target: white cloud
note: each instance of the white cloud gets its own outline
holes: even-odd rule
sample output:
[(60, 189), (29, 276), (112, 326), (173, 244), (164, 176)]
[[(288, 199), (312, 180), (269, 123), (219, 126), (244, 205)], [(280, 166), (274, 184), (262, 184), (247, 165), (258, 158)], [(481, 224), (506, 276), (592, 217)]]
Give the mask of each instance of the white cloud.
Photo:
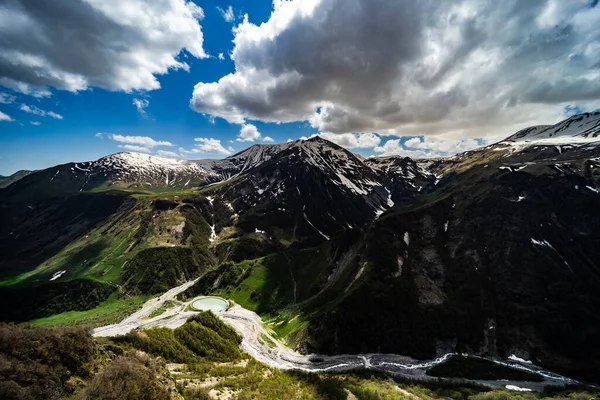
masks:
[(195, 138), (194, 141), (198, 143), (190, 150), (188, 150), (181, 148), (179, 150), (184, 153), (204, 153), (221, 154), (228, 155), (232, 153), (232, 151), (227, 149), (222, 145), (220, 140), (212, 138)]
[(84, 90), (92, 85), (114, 91), (152, 90), (161, 87), (156, 75), (164, 74), (173, 69), (189, 69), (189, 65), (178, 58), (183, 51), (196, 58), (208, 57), (203, 48), (203, 36), (199, 21), (204, 15), (202, 9), (189, 0), (121, 0), (117, 1), (95, 0), (63, 0), (41, 1), (14, 0), (3, 3), (0, 19), (0, 36), (2, 40), (2, 51), (0, 55), (0, 85), (25, 93), (41, 96), (49, 95), (48, 87), (73, 91)]
[(53, 118), (61, 120), (63, 119), (63, 116), (59, 114), (55, 113), (51, 111), (49, 113), (48, 111), (46, 115)]
[(274, 139), (268, 136), (264, 136), (266, 137), (263, 137), (263, 141), (266, 142), (274, 142)]
[(9, 93), (4, 92), (0, 92), (0, 103), (3, 104), (11, 104), (16, 100), (16, 96), (13, 95)]
[(222, 60), (226, 59), (225, 58), (223, 53), (219, 53), (218, 55), (218, 59), (222, 61)]
[(38, 126), (42, 124), (38, 121), (30, 121), (30, 124), (36, 126)]
[(387, 141), (381, 146), (375, 146), (374, 151), (384, 156), (394, 155), (407, 156), (414, 158), (421, 158), (442, 157), (449, 156), (475, 149), (487, 143), (483, 142), (481, 145), (476, 139), (450, 140), (446, 140), (426, 137), (422, 138), (414, 137), (405, 141), (403, 147), (400, 139), (392, 139)]
[(405, 140), (404, 146), (408, 148), (429, 150), (435, 153), (441, 154), (452, 155), (466, 151), (472, 150), (481, 146), (477, 140), (473, 139), (466, 139), (457, 141), (451, 140), (446, 140), (424, 137), (423, 139), (416, 137)]
[(260, 139), (261, 135), (255, 125), (249, 124), (243, 124), (240, 130), (239, 137), (235, 140), (242, 142), (253, 142)]
[(22, 111), (32, 114), (44, 117), (47, 116), (56, 119), (62, 120), (63, 116), (54, 112), (50, 111), (48, 112), (39, 108), (35, 106), (30, 106), (25, 104), (21, 104), (20, 109)]
[(234, 12), (232, 7), (231, 5), (224, 9), (217, 7), (218, 11), (219, 11), (226, 22), (233, 22), (235, 18)]
[(11, 122), (15, 120), (10, 117), (10, 116), (0, 111), (0, 121), (2, 121)]
[(309, 121), (314, 128), (334, 134), (378, 132), (382, 135), (409, 136), (425, 135), (457, 140), (472, 138), (499, 138), (508, 136), (524, 126), (554, 123), (563, 118), (565, 105), (577, 104), (587, 109), (597, 108), (600, 100), (600, 7), (590, 7), (587, 0), (566, 1), (546, 0), (495, 2), (484, 0), (303, 0), (274, 0), (274, 10), (268, 21), (256, 26), (246, 18), (234, 30), (234, 48), (231, 55), (236, 70), (215, 82), (200, 82), (195, 86), (191, 104), (196, 111), (239, 124), (252, 120), (271, 122)]
[(30, 106), (23, 104), (20, 106), (20, 110), (24, 111), (25, 112), (41, 116), (45, 116), (46, 114), (46, 112), (34, 106)]
[(136, 108), (139, 114), (143, 116), (147, 116), (145, 109), (145, 108), (149, 106), (149, 101), (146, 99), (142, 99), (134, 98), (133, 100), (133, 104)]
[(175, 158), (179, 157), (178, 153), (170, 151), (160, 150), (159, 149), (156, 153), (158, 156), (170, 158)]
[[(145, 136), (129, 136), (114, 134), (104, 134), (109, 138), (120, 143), (123, 143), (130, 146), (140, 146), (148, 151), (148, 152), (155, 147), (170, 147), (174, 146), (171, 142), (165, 141), (157, 141), (149, 137)], [(97, 133), (96, 136), (97, 138), (103, 135), (101, 133)], [(143, 151), (138, 149), (139, 150), (131, 150), (134, 151)], [(127, 148), (124, 145), (123, 148)]]
[(373, 148), (379, 145), (381, 141), (381, 138), (377, 134), (371, 133), (353, 134), (355, 133), (337, 134), (325, 132), (318, 135), (322, 137), (343, 147), (348, 148)]
[(97, 132), (95, 135), (96, 138), (102, 138), (106, 135), (105, 134), (101, 132)]
[(136, 152), (151, 153), (152, 151), (150, 148), (142, 146), (125, 144), (127, 145), (118, 145), (118, 147), (123, 149), (126, 150)]
[(428, 153), (422, 150), (410, 150), (404, 149), (400, 143), (400, 139), (392, 139), (386, 141), (382, 146), (378, 146), (374, 148), (375, 152), (382, 156), (389, 156), (393, 155), (405, 157), (418, 158), (434, 157), (438, 155)]

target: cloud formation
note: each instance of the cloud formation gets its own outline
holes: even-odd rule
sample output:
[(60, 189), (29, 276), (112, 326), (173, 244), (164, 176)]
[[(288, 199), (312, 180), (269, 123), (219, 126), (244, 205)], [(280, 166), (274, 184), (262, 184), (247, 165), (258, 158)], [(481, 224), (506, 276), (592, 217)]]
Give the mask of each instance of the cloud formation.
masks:
[(230, 5), (225, 9), (218, 7), (217, 8), (226, 22), (233, 22), (235, 18), (234, 12), (232, 6)]
[(62, 120), (63, 116), (57, 113), (50, 111), (48, 112), (39, 108), (35, 106), (30, 106), (25, 104), (21, 104), (20, 109), (22, 111), (32, 114), (44, 117), (47, 116), (56, 119)]
[(376, 134), (372, 133), (355, 134), (351, 133), (340, 134), (328, 133), (322, 133), (318, 136), (320, 136), (343, 147), (352, 149), (355, 148), (373, 148), (379, 145), (382, 139)]
[(240, 130), (239, 136), (236, 140), (240, 142), (253, 142), (261, 138), (261, 134), (255, 126), (251, 124), (243, 124)]
[(235, 141), (242, 142), (253, 142), (257, 141), (270, 142), (274, 142), (274, 139), (268, 136), (264, 137), (262, 135), (258, 130), (256, 126), (252, 124), (242, 124), (239, 134)]
[(407, 156), (413, 158), (425, 158), (450, 156), (467, 151), (475, 149), (487, 143), (482, 140), (471, 139), (455, 140), (447, 140), (425, 137), (414, 137), (404, 141), (403, 146), (400, 139), (391, 139), (386, 141), (383, 145), (374, 147), (374, 152), (378, 153), (383, 156), (389, 156), (394, 155)]
[(0, 111), (0, 121), (11, 122), (15, 120), (10, 117), (10, 116)]
[(191, 150), (187, 150), (183, 148), (179, 148), (179, 151), (186, 154), (190, 154), (205, 153), (214, 154), (231, 155), (232, 151), (224, 147), (219, 139), (209, 138), (196, 138), (193, 140), (197, 143)]
[(133, 98), (133, 104), (136, 108), (138, 112), (141, 116), (147, 116), (147, 114), (145, 110), (145, 108), (149, 106), (149, 101), (146, 99)]
[(118, 145), (118, 147), (128, 151), (137, 152), (147, 153), (151, 153), (153, 149), (143, 146), (126, 144), (124, 145)]
[[(600, 7), (588, 0), (540, 0), (491, 2), (484, 0), (320, 0), (292, 1), (274, 0), (274, 10), (268, 21), (257, 26), (246, 18), (234, 31), (234, 48), (231, 55), (236, 70), (214, 82), (200, 82), (194, 88), (191, 105), (198, 112), (239, 124), (252, 120), (271, 122), (309, 121), (312, 127), (329, 134), (372, 133), (401, 136), (429, 136), (455, 140), (471, 138), (502, 138), (527, 125), (554, 123), (563, 118), (565, 105), (576, 103), (585, 108), (597, 108), (600, 96)], [(339, 141), (354, 140), (348, 135)]]
[(196, 58), (208, 57), (203, 48), (203, 36), (199, 22), (203, 17), (202, 9), (189, 0), (121, 0), (117, 1), (95, 0), (61, 0), (43, 1), (9, 0), (4, 2), (0, 14), (0, 85), (28, 94), (43, 96), (49, 95), (48, 87), (73, 91), (83, 90), (93, 85), (114, 91), (151, 90), (161, 87), (155, 75), (167, 73), (169, 69), (189, 69), (188, 65), (177, 58), (183, 49)]
[(3, 104), (13, 104), (17, 97), (9, 93), (4, 92), (0, 92), (0, 103)]
[(174, 146), (171, 142), (165, 141), (158, 141), (146, 136), (130, 136), (114, 134), (106, 134), (99, 132), (94, 136), (99, 137), (107, 136), (110, 139), (120, 143), (118, 147), (129, 151), (151, 153), (155, 147), (170, 147)]
[(163, 157), (170, 158), (175, 158), (179, 157), (178, 153), (171, 151), (162, 150), (158, 150), (156, 153), (156, 155)]

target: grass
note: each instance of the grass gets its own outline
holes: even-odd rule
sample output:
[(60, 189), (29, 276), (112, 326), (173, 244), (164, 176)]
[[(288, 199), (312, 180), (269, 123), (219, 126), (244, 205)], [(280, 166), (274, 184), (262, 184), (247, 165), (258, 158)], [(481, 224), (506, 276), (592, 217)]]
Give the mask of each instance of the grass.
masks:
[(142, 296), (130, 298), (119, 297), (119, 294), (113, 294), (109, 299), (97, 307), (86, 311), (73, 311), (56, 314), (51, 316), (30, 321), (30, 323), (39, 326), (87, 326), (96, 327), (119, 322), (129, 315), (138, 310), (151, 296)]
[[(274, 338), (281, 340), (287, 339), (291, 335), (295, 333), (304, 331), (308, 327), (309, 323), (308, 321), (304, 320), (300, 314), (295, 314), (282, 311), (282, 312), (266, 322), (266, 324), (273, 333)], [(295, 343), (286, 340), (289, 346), (294, 347)]]
[(108, 221), (99, 226), (73, 241), (59, 252), (48, 259), (34, 269), (21, 274), (0, 280), (0, 286), (27, 285), (36, 285), (47, 282), (55, 272), (64, 270), (68, 272), (59, 279), (61, 281), (82, 278), (87, 278), (107, 282), (120, 282), (124, 266), (142, 250), (152, 247), (170, 246), (181, 246), (182, 233), (177, 231), (175, 227), (186, 220), (177, 210), (169, 210), (156, 214), (143, 234), (138, 234), (145, 214), (153, 213), (152, 202), (146, 199), (139, 199), (135, 207), (123, 213), (117, 213)]
[(268, 336), (263, 333), (260, 333), (259, 337), (259, 341), (264, 344), (265, 344), (272, 348), (276, 348), (277, 346)]
[(261, 262), (256, 262), (252, 269), (250, 276), (243, 281), (238, 287), (233, 290), (226, 289), (217, 292), (217, 295), (231, 299), (243, 307), (256, 312), (259, 304), (259, 302), (254, 298), (253, 293), (260, 292), (266, 283), (267, 273), (267, 269)]
[(153, 318), (163, 314), (168, 310), (174, 307), (175, 305), (172, 301), (167, 301), (163, 303), (159, 309), (153, 311), (148, 317), (149, 318)]
[(134, 236), (139, 223), (139, 219), (135, 211), (125, 215), (117, 214), (112, 220), (93, 230), (71, 243), (55, 255), (34, 269), (14, 277), (0, 281), (0, 286), (6, 286), (31, 283), (36, 284), (47, 282), (55, 272), (63, 270), (68, 272), (60, 279), (90, 278), (106, 282), (118, 281), (120, 277), (122, 268), (126, 261), (137, 252), (126, 253), (128, 249), (134, 241)]

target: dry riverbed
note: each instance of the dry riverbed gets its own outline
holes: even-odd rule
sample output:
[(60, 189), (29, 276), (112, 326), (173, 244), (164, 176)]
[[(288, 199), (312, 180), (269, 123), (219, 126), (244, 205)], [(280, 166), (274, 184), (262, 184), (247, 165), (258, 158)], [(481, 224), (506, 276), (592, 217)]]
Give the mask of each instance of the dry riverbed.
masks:
[[(216, 313), (222, 320), (234, 328), (242, 338), (242, 350), (269, 366), (281, 369), (296, 369), (314, 372), (342, 372), (366, 368), (387, 373), (393, 376), (425, 380), (438, 380), (425, 374), (428, 369), (445, 361), (454, 354), (450, 353), (429, 361), (420, 361), (402, 355), (384, 354), (335, 355), (303, 355), (287, 347), (271, 335), (263, 326), (261, 318), (257, 314), (234, 303), (228, 310)], [(197, 298), (187, 302), (178, 301), (176, 297), (194, 284), (195, 280), (183, 284), (170, 290), (162, 295), (147, 301), (142, 308), (119, 323), (97, 328), (92, 332), (95, 337), (108, 337), (124, 335), (134, 329), (147, 329), (157, 327), (165, 327), (173, 329), (183, 325), (190, 316), (194, 315), (197, 311), (189, 311), (189, 307)], [(548, 385), (563, 385), (576, 382), (533, 365), (510, 360), (488, 360), (496, 363), (540, 375), (545, 379), (541, 382), (476, 381), (487, 386), (508, 388), (515, 387), (538, 390)], [(162, 307), (167, 301), (173, 306), (160, 315), (150, 318), (151, 314)]]

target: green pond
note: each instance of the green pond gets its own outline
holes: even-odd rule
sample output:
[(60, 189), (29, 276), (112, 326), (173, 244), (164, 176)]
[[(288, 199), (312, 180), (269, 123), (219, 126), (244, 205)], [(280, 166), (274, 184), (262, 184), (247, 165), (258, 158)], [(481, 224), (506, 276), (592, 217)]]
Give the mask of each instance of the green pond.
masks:
[(204, 297), (196, 300), (191, 304), (192, 308), (199, 311), (211, 311), (216, 313), (224, 311), (228, 308), (229, 304), (227, 300), (217, 297)]

